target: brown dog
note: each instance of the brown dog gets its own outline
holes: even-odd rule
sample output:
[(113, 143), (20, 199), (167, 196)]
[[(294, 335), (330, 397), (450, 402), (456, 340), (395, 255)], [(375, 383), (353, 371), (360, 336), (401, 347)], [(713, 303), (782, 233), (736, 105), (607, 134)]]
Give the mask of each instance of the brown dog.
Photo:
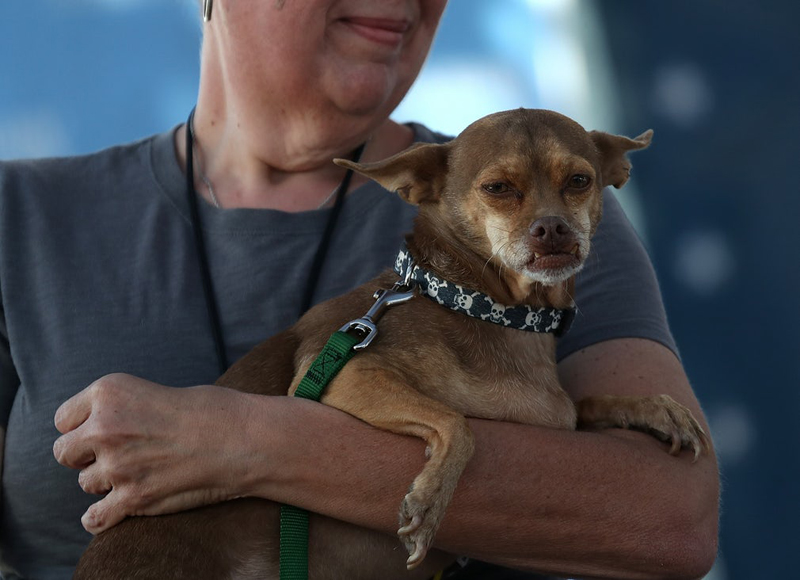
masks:
[[(590, 252), (590, 241), (601, 217), (603, 186), (623, 186), (631, 169), (625, 153), (649, 146), (652, 131), (633, 139), (597, 132), (589, 133), (568, 118), (553, 112), (523, 109), (494, 114), (475, 122), (449, 144), (420, 144), (382, 162), (364, 165), (338, 160), (420, 207), (407, 253), (400, 253), (397, 266), (415, 293), (403, 304), (390, 309), (379, 323), (377, 338), (343, 368), (326, 390), (322, 401), (382, 429), (424, 438), (430, 457), (401, 504), (399, 534), (409, 552), (407, 575), (391, 538), (316, 515), (311, 518), (310, 571), (311, 578), (428, 578), (449, 557), (436, 551), (425, 557), (461, 474), (473, 451), (473, 441), (464, 416), (487, 418), (560, 428), (627, 427), (647, 430), (672, 443), (671, 453), (688, 446), (697, 455), (708, 446), (707, 438), (689, 411), (668, 397), (602, 397), (573, 403), (557, 382), (554, 334), (572, 305), (574, 279)], [(167, 516), (129, 519), (94, 539), (79, 565), (75, 578), (91, 580), (133, 578), (277, 578), (277, 508), (272, 502), (247, 498)], [(344, 325), (357, 333), (365, 328), (364, 313), (382, 309), (387, 293), (376, 303), (372, 292), (396, 285), (398, 277), (389, 271), (353, 292), (313, 308), (294, 327), (257, 347), (219, 379), (218, 385), (270, 395), (292, 393), (331, 334)], [(398, 284), (398, 293), (410, 288)]]

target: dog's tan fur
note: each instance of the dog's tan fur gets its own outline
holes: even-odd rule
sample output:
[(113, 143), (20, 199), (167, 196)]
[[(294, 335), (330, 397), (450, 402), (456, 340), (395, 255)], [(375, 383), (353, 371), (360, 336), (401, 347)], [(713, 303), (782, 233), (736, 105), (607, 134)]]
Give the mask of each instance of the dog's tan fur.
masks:
[[(554, 336), (510, 329), (455, 313), (420, 295), (388, 311), (379, 323), (379, 339), (349, 362), (328, 387), (321, 401), (385, 430), (424, 438), (430, 457), (400, 506), (401, 538), (410, 552), (408, 575), (392, 539), (319, 516), (311, 518), (311, 578), (426, 578), (448, 558), (435, 550), (425, 557), (459, 478), (473, 451), (473, 439), (464, 417), (480, 417), (566, 429), (620, 427), (644, 429), (673, 442), (672, 453), (689, 446), (696, 454), (709, 446), (704, 433), (688, 411), (668, 397), (607, 397), (587, 399), (576, 406), (558, 384)], [(492, 115), (476, 122), (449, 144), (421, 144), (380, 163), (361, 165), (339, 160), (419, 206), (419, 215), (408, 244), (417, 263), (449, 281), (484, 293), (503, 304), (571, 308), (575, 274), (589, 255), (591, 240), (601, 216), (603, 186), (623, 186), (631, 169), (625, 152), (649, 146), (651, 131), (635, 139), (586, 131), (568, 118), (552, 112), (521, 109)], [(96, 538), (82, 560), (76, 578), (112, 579), (135, 578), (275, 578), (277, 511), (270, 501), (247, 499), (157, 518), (132, 518)], [(260, 345), (230, 369), (217, 383), (226, 387), (272, 395), (291, 393), (332, 332), (370, 309), (374, 289), (391, 287), (397, 276), (388, 272), (346, 295), (317, 306), (288, 331)]]

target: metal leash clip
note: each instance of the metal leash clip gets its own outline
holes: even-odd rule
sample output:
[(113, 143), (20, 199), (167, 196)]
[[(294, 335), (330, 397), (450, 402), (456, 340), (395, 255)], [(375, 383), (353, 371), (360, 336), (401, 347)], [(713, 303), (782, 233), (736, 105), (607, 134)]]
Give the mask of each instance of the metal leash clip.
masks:
[(415, 296), (414, 283), (411, 279), (414, 263), (410, 263), (404, 279), (395, 283), (391, 290), (383, 289), (376, 290), (373, 297), (376, 301), (364, 316), (346, 323), (339, 332), (355, 331), (365, 335), (361, 342), (353, 346), (353, 350), (359, 351), (368, 347), (378, 333), (376, 324), (387, 308), (407, 302)]

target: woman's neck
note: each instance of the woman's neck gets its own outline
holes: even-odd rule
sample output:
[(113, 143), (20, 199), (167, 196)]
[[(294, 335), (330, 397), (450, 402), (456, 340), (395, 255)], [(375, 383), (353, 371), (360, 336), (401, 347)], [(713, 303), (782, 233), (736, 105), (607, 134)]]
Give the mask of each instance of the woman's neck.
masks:
[[(346, 171), (332, 163), (334, 157), (349, 157), (362, 141), (368, 142), (361, 157), (364, 162), (377, 161), (405, 149), (413, 140), (413, 131), (388, 119), (382, 123), (369, 136), (353, 135), (348, 139), (344, 136), (334, 145), (327, 144), (307, 131), (308, 139), (294, 139), (291, 143), (275, 141), (274, 136), (286, 133), (281, 131), (269, 133), (271, 141), (252, 137), (253, 132), (238, 122), (227, 122), (203, 116), (199, 108), (194, 123), (194, 165), (196, 191), (209, 202), (224, 208), (244, 208), (275, 209), (290, 212), (297, 212), (318, 209), (341, 182)], [(184, 172), (186, 167), (186, 125), (177, 130), (175, 140), (176, 154)], [(354, 175), (350, 187), (350, 191), (368, 181), (360, 175)]]

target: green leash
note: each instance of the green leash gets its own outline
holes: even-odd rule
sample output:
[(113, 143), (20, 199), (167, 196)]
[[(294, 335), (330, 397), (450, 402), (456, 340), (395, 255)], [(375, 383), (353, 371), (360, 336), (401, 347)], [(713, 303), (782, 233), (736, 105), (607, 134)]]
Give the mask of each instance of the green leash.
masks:
[[(325, 388), (352, 357), (359, 351), (367, 347), (377, 334), (376, 322), (389, 307), (409, 301), (414, 295), (413, 288), (407, 279), (396, 284), (392, 290), (379, 289), (373, 296), (376, 301), (363, 317), (349, 322), (332, 335), (318, 356), (311, 365), (295, 391), (294, 396), (319, 401)], [(305, 509), (282, 504), (280, 512), (280, 580), (308, 580), (308, 530), (309, 514)]]
[(311, 365), (295, 392), (294, 396), (312, 400), (319, 401), (324, 390), (330, 382), (353, 356), (357, 351), (353, 348), (362, 341), (361, 337), (349, 334), (340, 330), (332, 335), (319, 355)]
[[(309, 514), (305, 509), (283, 504), (280, 511), (280, 580), (306, 580), (308, 576), (308, 530)], [(333, 334), (300, 383), (293, 396), (319, 401), (325, 388), (356, 352), (353, 347), (361, 341), (359, 337), (339, 331)]]

